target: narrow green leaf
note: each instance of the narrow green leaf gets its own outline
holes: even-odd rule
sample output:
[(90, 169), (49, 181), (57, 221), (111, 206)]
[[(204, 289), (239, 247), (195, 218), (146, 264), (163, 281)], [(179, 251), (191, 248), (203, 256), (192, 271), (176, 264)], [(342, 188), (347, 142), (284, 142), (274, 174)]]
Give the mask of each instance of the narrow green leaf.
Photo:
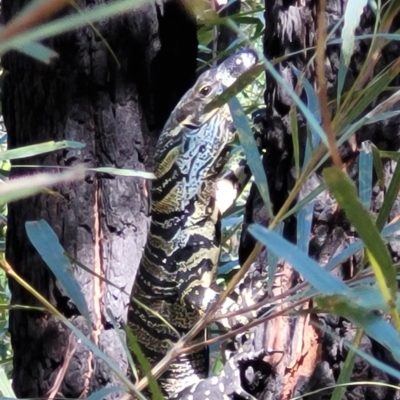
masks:
[(149, 172), (136, 170), (127, 169), (123, 169), (110, 167), (99, 167), (97, 168), (88, 168), (88, 171), (91, 171), (99, 173), (104, 173), (112, 175), (120, 176), (133, 177), (141, 177), (147, 179), (154, 179), (156, 178), (154, 174)]
[(284, 259), (312, 285), (316, 289), (321, 293), (325, 295), (349, 295), (349, 290), (343, 282), (323, 269), (318, 263), (309, 257), (298, 248), (274, 232), (256, 224), (249, 225), (248, 231), (259, 241), (278, 256)]
[[(39, 302), (50, 312), (56, 317), (67, 327), (68, 327), (81, 342), (100, 359), (113, 371), (118, 378), (131, 392), (136, 394), (137, 390), (134, 385), (119, 368), (111, 358), (100, 350), (97, 345), (96, 345), (78, 329), (45, 298), (17, 274), (13, 271), (11, 271), (13, 277), (21, 286), (38, 299)], [(36, 307), (32, 308), (36, 310)], [(83, 319), (83, 317), (78, 317)], [(21, 306), (19, 306), (20, 310)]]
[(221, 354), (215, 361), (213, 366), (212, 369), (212, 373), (215, 374), (220, 374), (224, 367), (224, 363), (223, 362)]
[(4, 370), (3, 366), (0, 366), (0, 391), (2, 396), (5, 396), (13, 399), (17, 399), (11, 385), (11, 383), (6, 374)]
[(255, 182), (266, 207), (268, 219), (273, 217), (272, 206), (270, 198), (267, 179), (261, 160), (258, 148), (256, 144), (248, 121), (243, 111), (239, 102), (236, 98), (232, 98), (229, 103), (234, 125), (236, 127), (241, 144), (242, 145), (246, 156), (247, 162), (254, 177)]
[[(350, 382), (351, 374), (353, 370), (356, 357), (356, 352), (351, 349), (350, 350), (346, 358), (345, 362), (341, 368), (340, 374), (336, 384), (342, 384), (346, 382)], [(345, 386), (336, 386), (332, 394), (331, 400), (342, 400), (345, 393), (347, 389)], [(354, 347), (358, 348), (361, 342), (363, 331), (362, 329), (358, 328), (353, 344)]]
[(25, 45), (18, 48), (17, 50), (22, 53), (48, 65), (54, 60), (59, 57), (58, 53), (40, 43), (34, 42)]
[(386, 225), (382, 231), (382, 236), (386, 238), (386, 237), (390, 237), (392, 235), (396, 234), (400, 229), (400, 221), (398, 222), (392, 223), (388, 225)]
[(114, 387), (109, 387), (103, 388), (93, 393), (88, 397), (87, 396), (86, 400), (101, 400), (105, 399), (108, 395), (113, 393), (120, 392), (125, 393), (126, 389), (122, 386), (112, 386)]
[[(349, 341), (345, 340), (334, 332), (325, 326), (320, 325), (319, 328), (334, 338), (339, 342), (343, 343), (343, 345), (353, 351), (359, 356), (367, 361), (371, 365), (377, 369), (382, 371), (389, 375), (393, 376), (398, 380), (400, 380), (400, 372), (396, 369), (392, 367), (385, 364), (374, 357), (366, 353), (355, 346), (351, 343)], [(358, 381), (356, 384), (359, 385)]]
[[(394, 152), (388, 151), (379, 151), (381, 158), (388, 158), (392, 159), (396, 161), (400, 160), (400, 153), (398, 152), (392, 151)], [(354, 132), (354, 130), (349, 128), (350, 129), (345, 129), (343, 135), (339, 137), (337, 141), (337, 145), (339, 146), (346, 142)], [(319, 169), (326, 162), (330, 156), (330, 153), (326, 153), (312, 170), (311, 173), (313, 173)], [(363, 126), (364, 122), (360, 124)]]
[[(351, 133), (355, 132), (365, 125), (372, 124), (383, 120), (385, 121), (391, 118), (398, 116), (400, 112), (399, 110), (393, 110), (393, 109), (400, 99), (400, 91), (398, 90), (393, 93), (387, 98), (381, 102), (365, 115), (363, 115), (360, 119), (359, 115), (354, 114), (354, 110), (350, 110), (353, 114), (358, 120), (345, 128), (343, 135), (347, 135)], [(363, 93), (362, 91), (358, 91), (353, 93), (350, 102), (357, 102), (356, 106), (359, 105), (357, 100), (361, 93)], [(390, 73), (390, 68), (376, 78), (380, 82), (384, 77)], [(386, 89), (377, 85), (377, 89), (382, 92)], [(362, 101), (366, 100), (363, 97)], [(347, 115), (347, 110), (345, 110), (345, 111)], [(369, 90), (367, 94), (370, 92)]]
[[(199, 30), (197, 34), (198, 41), (199, 43), (202, 47), (200, 50), (206, 53), (211, 53), (211, 49), (210, 51), (207, 46), (212, 42), (213, 38), (213, 32), (211, 28), (206, 29), (200, 30)], [(207, 51), (204, 50), (207, 49)]]
[(333, 268), (349, 259), (352, 255), (359, 251), (363, 248), (363, 244), (362, 241), (358, 240), (348, 246), (338, 254), (332, 258), (331, 259), (324, 267), (327, 271), (331, 271)]
[(373, 162), (375, 171), (380, 188), (383, 190), (385, 186), (385, 181), (383, 167), (382, 160), (381, 160), (378, 148), (373, 144), (371, 144), (371, 146), (373, 157)]
[[(301, 71), (296, 68), (292, 65), (292, 69), (296, 76), (301, 82), (304, 88), (307, 98), (307, 107), (310, 113), (314, 116), (316, 121), (320, 124), (321, 122), (321, 117), (319, 101), (318, 97), (314, 89), (309, 80), (305, 78)], [(308, 125), (311, 133), (311, 149), (315, 148), (319, 145), (321, 141), (328, 147), (328, 141), (325, 133), (322, 129), (316, 130), (313, 125), (307, 120)], [(304, 165), (308, 163), (309, 159), (305, 157), (304, 161)]]
[(341, 136), (356, 119), (364, 112), (367, 107), (375, 101), (379, 94), (385, 91), (393, 78), (397, 75), (398, 71), (393, 68), (389, 68), (394, 65), (392, 62), (386, 70), (369, 82), (367, 87), (353, 93), (351, 100), (347, 104), (346, 109), (336, 115), (333, 121), (333, 124), (338, 136)]
[(359, 197), (362, 204), (368, 209), (369, 209), (371, 203), (372, 195), (372, 180), (373, 162), (373, 158), (371, 146), (371, 141), (364, 141), (361, 145), (361, 149), (359, 157)]
[[(392, 324), (385, 320), (380, 316), (376, 315), (376, 312), (362, 306), (365, 300), (352, 289), (350, 296), (344, 296), (318, 297), (316, 300), (319, 307), (326, 311), (346, 318), (356, 325), (364, 329), (365, 333), (391, 351), (393, 357), (400, 363), (400, 336)], [(373, 303), (370, 301), (371, 307), (373, 307)]]
[(238, 267), (238, 260), (233, 260), (225, 263), (221, 263), (220, 261), (220, 265), (218, 268), (218, 275), (225, 275), (230, 273), (233, 269)]
[(385, 312), (390, 311), (377, 285), (375, 284), (372, 285), (368, 284), (364, 285), (360, 284), (351, 289), (351, 294), (352, 306), (361, 307), (364, 311), (368, 311), (374, 312), (378, 310)]
[(393, 160), (397, 162), (400, 161), (400, 153), (396, 151), (384, 151), (380, 150), (379, 153), (381, 158), (388, 158)]
[[(270, 74), (276, 81), (287, 93), (291, 98), (305, 117), (311, 129), (322, 138), (326, 137), (326, 135), (320, 124), (313, 114), (299, 97), (294, 90), (277, 71), (272, 63), (262, 54), (260, 54), (260, 60), (262, 60), (267, 70)], [(241, 34), (240, 30), (232, 21), (228, 25), (237, 32)]]
[[(125, 334), (123, 335), (124, 331), (120, 329), (120, 327), (115, 318), (110, 308), (106, 307), (106, 312), (113, 326), (114, 331), (118, 334), (118, 338), (122, 347), (123, 348), (127, 358), (129, 367), (130, 367), (135, 374), (135, 368), (134, 363), (131, 352), (129, 351), (126, 339), (126, 335)], [(135, 380), (139, 380), (137, 375), (138, 374), (134, 375)]]
[[(379, 114), (374, 115), (373, 117), (369, 118), (368, 115), (362, 117), (357, 121), (347, 127), (344, 132), (343, 135), (350, 135), (357, 131), (363, 126), (376, 123), (377, 122), (379, 122), (383, 120), (385, 121), (389, 119), (389, 118), (393, 118), (399, 115), (400, 115), (400, 111), (390, 111), (386, 112), (383, 112)], [(362, 135), (361, 138), (362, 140)]]
[(6, 181), (8, 177), (9, 179), (10, 172), (9, 170), (1, 169), (0, 167), (0, 180), (5, 181)]
[(308, 254), (310, 237), (311, 230), (312, 226), (313, 218), (314, 203), (312, 202), (305, 206), (300, 209), (297, 214), (297, 247), (301, 250), (306, 254)]
[[(268, 291), (271, 297), (273, 296), (272, 290), (273, 288), (273, 284), (275, 281), (274, 276), (275, 278), (276, 271), (278, 267), (279, 260), (279, 256), (272, 251), (268, 251), (267, 253), (268, 269)], [(274, 230), (278, 235), (282, 237), (283, 235), (284, 224), (285, 223), (281, 222), (274, 228)]]
[(59, 317), (66, 327), (67, 326), (74, 333), (77, 338), (81, 340), (84, 345), (91, 351), (92, 351), (95, 356), (104, 361), (104, 362), (115, 374), (124, 385), (137, 396), (142, 400), (148, 400), (138, 392), (133, 384), (124, 374), (110, 357), (100, 350), (98, 346), (96, 345), (90, 340), (65, 317), (61, 315)]
[(41, 192), (46, 188), (63, 182), (69, 182), (81, 179), (84, 177), (84, 170), (75, 168), (75, 169), (64, 173), (56, 174), (38, 174), (31, 176), (13, 179), (1, 185), (0, 186), (0, 204), (5, 204), (16, 200), (34, 195)]
[(300, 175), (300, 151), (299, 142), (298, 127), (298, 123), (297, 108), (293, 105), (290, 109), (289, 115), (290, 121), (291, 131), (293, 147), (293, 156), (295, 165), (294, 176), (297, 180)]
[(261, 73), (265, 71), (265, 68), (263, 64), (257, 64), (249, 70), (242, 74), (230, 87), (223, 91), (223, 93), (211, 101), (205, 108), (205, 112), (208, 112), (225, 104), (231, 99), (239, 93), (243, 91), (243, 89), (254, 81)]
[(342, 41), (342, 49), (344, 64), (348, 67), (352, 55), (354, 50), (355, 34), (355, 29), (359, 26), (360, 18), (364, 8), (367, 4), (369, 0), (353, 0), (348, 2), (346, 8), (344, 16), (344, 24), (341, 35)]
[(372, 219), (370, 214), (362, 205), (357, 196), (356, 188), (353, 183), (343, 171), (335, 167), (330, 167), (323, 170), (323, 175), (328, 186), (331, 192), (337, 200), (339, 204), (344, 210), (348, 219), (355, 227), (361, 239), (377, 263), (386, 283), (386, 287), (390, 290), (392, 299), (395, 303), (397, 292), (396, 272), (392, 262), (390, 254), (381, 237), (379, 232)]
[(152, 394), (152, 400), (164, 400), (164, 397), (161, 392), (157, 381), (151, 374), (151, 366), (149, 361), (144, 355), (136, 338), (127, 325), (124, 325), (123, 328), (126, 334), (127, 340), (129, 344), (129, 347), (134, 354), (138, 361), (144, 373), (149, 379), (149, 388)]
[[(52, 61), (58, 57), (58, 53), (40, 43), (36, 42), (32, 42), (25, 45), (19, 47), (17, 50), (26, 55), (36, 59), (48, 65)], [(36, 2), (31, 2), (29, 6)], [(0, 31), (4, 28), (1, 26)], [(23, 14), (18, 14), (21, 15)]]
[(392, 210), (394, 204), (399, 194), (400, 188), (400, 163), (397, 163), (395, 170), (393, 173), (388, 189), (385, 195), (384, 201), (378, 215), (376, 222), (377, 229), (380, 230), (382, 229), (389, 217)]
[(33, 156), (50, 152), (63, 149), (72, 148), (78, 149), (82, 148), (86, 145), (80, 142), (72, 141), (65, 140), (57, 142), (52, 141), (39, 144), (26, 146), (0, 152), (0, 160), (10, 160), (30, 157)]
[(125, 12), (131, 11), (151, 2), (151, 0), (117, 0), (112, 3), (99, 5), (99, 6), (84, 11), (78, 15), (74, 15), (60, 18), (23, 32), (15, 36), (0, 44), (0, 54), (4, 54), (5, 52), (13, 49), (17, 49), (30, 43), (35, 42), (80, 28), (90, 23), (96, 22), (103, 19), (110, 18), (120, 15)]
[(365, 125), (375, 123), (381, 121), (385, 121), (389, 119), (397, 116), (400, 114), (400, 110), (393, 110), (400, 99), (400, 91), (397, 91), (388, 98), (380, 103), (372, 110), (365, 115), (366, 121)]
[[(204, 45), (199, 44), (198, 46), (198, 50), (207, 54), (213, 53), (211, 52), (213, 51)], [(201, 43), (200, 40), (199, 38), (199, 42)]]
[[(85, 168), (85, 171), (89, 171), (97, 173), (101, 173), (118, 176), (135, 177), (140, 177), (146, 179), (156, 179), (154, 173), (144, 171), (129, 169), (124, 169), (112, 167), (99, 167), (95, 168)], [(70, 167), (54, 165), (35, 165), (23, 164), (19, 165), (14, 163), (13, 168), (37, 168), (42, 170), (47, 169), (76, 170), (76, 167)]]
[(344, 63), (343, 58), (343, 54), (341, 51), (340, 60), (338, 74), (338, 81), (336, 95), (337, 108), (339, 108), (342, 100), (341, 96), (345, 80), (347, 74), (348, 68)]
[(281, 217), (282, 221), (286, 219), (290, 216), (292, 215), (315, 199), (318, 195), (327, 189), (327, 185), (325, 183), (321, 183), (319, 186), (314, 189), (306, 196), (300, 200), (285, 214)]
[(65, 255), (65, 251), (60, 244), (57, 236), (53, 230), (47, 222), (43, 220), (37, 221), (28, 221), (24, 224), (29, 239), (47, 265), (63, 287), (66, 293), (74, 303), (80, 312), (85, 318), (89, 329), (91, 328), (90, 316), (86, 301), (82, 293), (79, 285), (74, 276), (71, 263)]
[(239, 14), (230, 17), (237, 23), (251, 25), (249, 24), (254, 24), (256, 25), (260, 23), (261, 22), (259, 18), (255, 17), (250, 17), (242, 16)]
[[(356, 41), (367, 40), (378, 38), (382, 38), (387, 40), (390, 41), (400, 41), (400, 34), (396, 33), (374, 33), (372, 34), (367, 34), (357, 35), (354, 37)], [(334, 39), (330, 39), (327, 43), (327, 45), (333, 45), (342, 44), (343, 42), (344, 41), (340, 38), (336, 38)]]

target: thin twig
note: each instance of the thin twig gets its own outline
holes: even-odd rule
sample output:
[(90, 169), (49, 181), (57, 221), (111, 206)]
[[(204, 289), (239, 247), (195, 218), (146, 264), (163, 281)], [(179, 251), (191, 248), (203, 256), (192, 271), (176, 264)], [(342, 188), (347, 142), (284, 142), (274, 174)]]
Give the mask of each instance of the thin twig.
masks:
[(72, 338), (73, 334), (72, 333), (69, 335), (69, 339), (63, 364), (61, 368), (58, 372), (57, 376), (53, 385), (48, 391), (46, 395), (48, 400), (53, 400), (56, 396), (62, 383), (69, 366), (71, 360), (75, 352), (76, 352), (77, 346), (80, 340), (77, 341), (71, 350), (70, 349), (72, 342)]
[(0, 42), (3, 42), (8, 39), (22, 33), (33, 27), (38, 25), (49, 18), (53, 15), (61, 10), (70, 3), (71, 5), (71, 0), (48, 0), (47, 2), (43, 2), (39, 4), (34, 8), (30, 9), (29, 12), (25, 9), (25, 12), (18, 16), (8, 24), (4, 28), (0, 33)]

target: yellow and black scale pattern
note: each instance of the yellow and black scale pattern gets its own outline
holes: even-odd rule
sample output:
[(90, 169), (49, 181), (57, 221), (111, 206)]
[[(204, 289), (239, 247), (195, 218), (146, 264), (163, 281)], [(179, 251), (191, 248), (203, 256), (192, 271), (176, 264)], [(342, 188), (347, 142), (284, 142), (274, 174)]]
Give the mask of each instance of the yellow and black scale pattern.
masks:
[[(215, 201), (216, 183), (228, 159), (235, 132), (228, 104), (208, 112), (203, 111), (208, 103), (234, 82), (240, 76), (257, 63), (257, 55), (251, 50), (247, 49), (233, 55), (217, 67), (202, 74), (192, 89), (187, 92), (173, 111), (160, 136), (155, 153), (155, 171), (156, 179), (152, 184), (151, 225), (147, 242), (131, 296), (161, 315), (181, 334), (186, 334), (218, 298), (218, 291), (214, 290), (216, 270), (220, 251), (220, 214)], [(235, 371), (235, 362), (231, 360), (227, 368), (235, 377), (236, 387), (223, 371), (220, 377), (206, 378), (208, 371), (208, 353), (205, 348), (197, 353), (179, 357), (159, 379), (160, 387), (167, 398), (184, 400), (231, 399), (229, 394), (241, 392), (239, 371)], [(143, 352), (153, 365), (160, 361), (178, 339), (177, 334), (151, 313), (131, 302), (128, 317), (129, 324), (139, 343)], [(220, 321), (225, 329), (249, 322), (249, 316), (240, 316)], [(237, 302), (227, 298), (220, 312), (233, 311), (249, 303), (244, 300)], [(243, 398), (253, 398), (242, 393)]]

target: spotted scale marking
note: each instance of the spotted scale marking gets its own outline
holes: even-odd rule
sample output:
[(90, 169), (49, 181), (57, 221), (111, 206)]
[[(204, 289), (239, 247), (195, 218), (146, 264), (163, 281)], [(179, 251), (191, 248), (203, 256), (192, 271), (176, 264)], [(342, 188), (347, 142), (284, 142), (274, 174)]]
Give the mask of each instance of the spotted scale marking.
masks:
[[(182, 335), (188, 332), (200, 317), (218, 300), (219, 294), (213, 288), (220, 249), (219, 211), (216, 206), (216, 186), (231, 151), (235, 134), (232, 118), (227, 104), (208, 112), (203, 111), (208, 104), (258, 61), (254, 51), (245, 50), (230, 57), (218, 67), (210, 70), (201, 75), (194, 87), (185, 94), (166, 123), (155, 150), (155, 180), (152, 185), (151, 194), (152, 201), (150, 229), (143, 256), (132, 292), (133, 297), (161, 315)], [(210, 399), (227, 399), (221, 388), (228, 389), (227, 374), (206, 380), (208, 365), (208, 353), (205, 348), (196, 353), (179, 357), (159, 379), (160, 386), (166, 396), (173, 396), (188, 388), (201, 388), (200, 392), (196, 390), (190, 393), (191, 397), (174, 397), (190, 400), (204, 400), (206, 390), (210, 392)], [(177, 340), (176, 333), (153, 314), (131, 302), (128, 315), (129, 324), (144, 353), (154, 366), (170, 350), (170, 343)], [(254, 315), (224, 318), (220, 323), (227, 329), (247, 323)], [(240, 307), (232, 299), (227, 299), (221, 308), (221, 314), (236, 310)], [(231, 372), (236, 365), (230, 361), (228, 367)], [(241, 390), (239, 382), (234, 390)], [(249, 301), (240, 300), (245, 306)], [(197, 339), (204, 339), (204, 332)]]
[(246, 353), (240, 353), (229, 359), (220, 375), (201, 380), (196, 384), (181, 391), (169, 397), (169, 400), (204, 400), (207, 398), (214, 400), (231, 400), (234, 394), (241, 396), (244, 400), (258, 400), (243, 389), (241, 380), (239, 367), (243, 363), (250, 360), (260, 360), (266, 355), (266, 351), (262, 350), (260, 351), (253, 351)]

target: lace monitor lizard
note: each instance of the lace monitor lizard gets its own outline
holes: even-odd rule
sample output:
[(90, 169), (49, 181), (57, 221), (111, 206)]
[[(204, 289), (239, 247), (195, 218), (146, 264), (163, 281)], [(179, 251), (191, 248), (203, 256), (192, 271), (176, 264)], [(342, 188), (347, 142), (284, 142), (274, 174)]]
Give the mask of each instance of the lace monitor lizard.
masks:
[[(227, 104), (208, 112), (204, 112), (205, 106), (257, 62), (257, 56), (252, 50), (246, 49), (230, 57), (217, 67), (207, 71), (200, 76), (193, 88), (185, 94), (172, 113), (163, 130), (157, 144), (155, 154), (155, 171), (156, 179), (152, 184), (151, 226), (141, 262), (132, 292), (132, 296), (161, 315), (181, 334), (186, 334), (218, 298), (218, 291), (214, 290), (216, 269), (220, 251), (220, 217), (215, 200), (216, 183), (228, 159), (235, 135), (231, 114)], [(159, 379), (160, 387), (167, 398), (184, 400), (229, 399), (234, 392), (246, 399), (253, 399), (241, 387), (237, 365), (250, 355), (241, 355), (237, 360), (230, 359), (220, 376), (206, 379), (208, 371), (208, 349), (179, 357)], [(160, 361), (171, 348), (171, 343), (178, 340), (176, 333), (153, 314), (131, 302), (128, 315), (129, 325), (136, 337), (144, 354), (153, 365)], [(248, 323), (253, 316), (240, 316), (219, 320), (225, 329)], [(247, 301), (243, 300), (236, 302), (227, 298), (221, 309), (221, 313), (237, 310), (240, 304), (247, 305)]]

